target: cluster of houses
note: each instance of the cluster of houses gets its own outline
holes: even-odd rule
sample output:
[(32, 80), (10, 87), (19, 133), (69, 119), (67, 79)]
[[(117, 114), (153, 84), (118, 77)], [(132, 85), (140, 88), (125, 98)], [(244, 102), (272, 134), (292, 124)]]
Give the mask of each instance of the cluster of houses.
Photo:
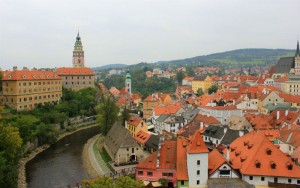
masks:
[[(237, 76), (233, 75), (223, 76), (206, 76), (202, 81), (206, 81), (218, 86), (218, 92), (196, 96), (193, 82), (202, 80), (188, 77), (184, 78), (183, 85), (177, 87), (176, 91), (172, 94), (164, 93), (154, 93), (141, 100), (143, 115), (132, 115), (125, 126), (115, 124), (105, 140), (106, 148), (119, 148), (110, 154), (116, 163), (138, 162), (136, 169), (136, 179), (144, 181), (145, 185), (151, 182), (155, 185), (163, 179), (167, 182), (169, 187), (221, 187), (225, 186), (236, 187), (268, 186), (277, 187), (295, 187), (300, 186), (300, 95), (297, 95), (297, 84), (290, 86), (290, 82), (297, 80), (297, 76), (300, 53), (298, 44), (296, 54), (293, 61), (292, 70), (285, 69), (286, 72), (280, 72), (281, 61), (272, 69), (276, 71), (276, 76), (270, 74), (263, 76)], [(205, 90), (205, 82), (199, 87)]]

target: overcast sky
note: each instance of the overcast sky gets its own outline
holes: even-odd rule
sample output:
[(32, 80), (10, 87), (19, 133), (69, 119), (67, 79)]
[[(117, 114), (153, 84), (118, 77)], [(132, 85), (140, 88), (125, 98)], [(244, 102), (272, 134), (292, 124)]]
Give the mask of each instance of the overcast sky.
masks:
[(72, 53), (78, 29), (79, 28), (85, 54), (86, 66), (91, 67), (117, 63), (128, 64), (135, 64), (141, 62), (154, 62), (162, 60), (173, 60), (243, 48), (281, 48), (294, 49), (300, 33), (300, 0), (294, 0), (109, 0), (105, 1), (100, 0), (0, 0), (0, 69), (10, 69), (14, 66), (21, 68), (25, 66), (31, 68), (72, 66)]

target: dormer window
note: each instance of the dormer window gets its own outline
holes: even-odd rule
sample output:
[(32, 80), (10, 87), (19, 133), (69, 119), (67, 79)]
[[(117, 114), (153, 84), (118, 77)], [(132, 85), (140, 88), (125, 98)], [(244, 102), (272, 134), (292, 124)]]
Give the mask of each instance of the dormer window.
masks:
[(244, 141), (244, 146), (245, 146), (249, 144), (249, 141)]
[(271, 160), (270, 165), (272, 169), (276, 169), (276, 163), (272, 161)]
[(50, 78), (50, 76), (48, 75), (45, 77)]
[(10, 75), (9, 74), (8, 79), (11, 79), (13, 77)]
[(33, 78), (36, 79), (36, 75), (33, 75)]
[(248, 145), (248, 149), (251, 149), (253, 147), (253, 143), (249, 143)]
[(261, 165), (260, 161), (256, 160), (255, 163), (256, 168), (260, 168), (261, 166)]
[(292, 170), (293, 169), (293, 165), (289, 162), (288, 161), (286, 165), (288, 169), (288, 170)]
[(269, 148), (267, 148), (266, 151), (267, 155), (271, 155), (272, 154), (272, 150)]
[(26, 75), (22, 75), (22, 78), (25, 79), (26, 79)]
[(43, 76), (41, 75), (38, 77), (43, 78)]

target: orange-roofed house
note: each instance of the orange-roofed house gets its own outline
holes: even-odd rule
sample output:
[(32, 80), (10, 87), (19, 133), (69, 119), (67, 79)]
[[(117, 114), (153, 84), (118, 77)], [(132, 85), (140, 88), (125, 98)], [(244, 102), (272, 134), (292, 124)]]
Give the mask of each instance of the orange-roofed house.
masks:
[[(209, 153), (208, 158), (208, 168), (209, 178), (239, 178), (239, 174), (233, 169), (232, 168), (228, 161), (225, 158), (217, 149), (215, 149)], [(227, 149), (228, 153), (230, 152)]]
[(182, 85), (185, 86), (192, 86), (192, 82), (194, 78), (195, 77), (185, 77), (182, 81)]
[(285, 154), (277, 147), (264, 136), (265, 135), (255, 131), (253, 131), (243, 136), (238, 138), (233, 142), (231, 143), (229, 157), (230, 163), (234, 169), (239, 170), (243, 180), (253, 185), (258, 186), (284, 187), (286, 183), (287, 185), (300, 185), (300, 168)]
[(188, 97), (195, 96), (193, 91), (191, 87), (189, 86), (177, 86), (175, 93), (177, 99), (186, 99)]
[(192, 91), (193, 89), (194, 93), (197, 93), (198, 89), (202, 88), (201, 89), (205, 92), (213, 85), (213, 82), (211, 78), (209, 77), (211, 76), (197, 76), (197, 78), (196, 76), (192, 82)]
[(143, 100), (143, 117), (144, 119), (148, 119), (152, 117), (152, 111), (154, 107), (160, 104), (161, 104), (161, 100), (159, 98), (152, 94), (153, 95), (150, 95), (146, 98)]
[(208, 175), (208, 155), (209, 151), (204, 142), (202, 138), (201, 133), (200, 131), (196, 131), (196, 132), (192, 137), (190, 143), (187, 147), (187, 164), (189, 180), (189, 187), (198, 187), (207, 185)]
[(134, 138), (138, 143), (143, 150), (145, 147), (146, 142), (148, 141), (151, 136), (151, 134), (145, 131), (141, 130), (136, 134), (136, 136)]
[(67, 89), (78, 90), (89, 87), (94, 87), (94, 75), (95, 75), (92, 69), (91, 68), (81, 67), (70, 67), (66, 68), (57, 68), (55, 72), (58, 75), (62, 78), (62, 83), (63, 87)]
[(17, 67), (14, 67), (13, 71), (9, 71), (3, 74), (2, 81), (2, 93), (5, 100), (5, 104), (18, 111), (23, 110), (30, 110), (36, 107), (37, 105), (42, 104), (59, 103), (61, 99), (62, 93), (62, 79), (58, 75), (51, 71), (46, 71), (28, 70), (25, 66), (22, 70), (18, 70)]
[(148, 130), (148, 126), (147, 124), (142, 118), (134, 116), (130, 116), (130, 117), (127, 123), (127, 128), (130, 132), (133, 137), (135, 137), (136, 136), (138, 132), (142, 130), (142, 131), (147, 132)]
[(108, 91), (113, 95), (116, 96), (120, 94), (120, 91), (115, 87), (110, 87), (112, 88)]
[(146, 71), (146, 77), (148, 77), (148, 78), (153, 76), (152, 72), (150, 71)]
[(162, 178), (167, 180), (169, 185), (172, 187), (176, 186), (177, 181), (176, 180), (177, 175), (176, 174), (176, 141), (171, 141), (167, 140), (163, 141), (161, 140), (159, 145), (159, 149), (155, 152), (154, 152), (148, 157), (139, 163), (136, 167), (136, 179), (146, 181), (157, 182)]
[(177, 186), (178, 188), (189, 187), (189, 180), (187, 164), (187, 150), (189, 142), (189, 140), (185, 138), (178, 138), (177, 141), (177, 151), (176, 168), (177, 182)]

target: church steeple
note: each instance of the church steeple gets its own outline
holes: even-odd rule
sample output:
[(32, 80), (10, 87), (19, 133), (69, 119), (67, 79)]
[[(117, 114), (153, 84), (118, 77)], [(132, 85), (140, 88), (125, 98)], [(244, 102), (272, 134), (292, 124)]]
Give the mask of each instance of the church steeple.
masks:
[(126, 93), (127, 91), (130, 95), (131, 93), (131, 76), (129, 72), (129, 70), (127, 70), (127, 72), (125, 82), (125, 87)]
[(81, 40), (79, 33), (79, 30), (76, 38), (76, 41), (74, 46), (73, 57), (73, 67), (84, 67), (84, 53)]
[(297, 47), (295, 56), (300, 56), (299, 47), (299, 41), (297, 41)]

